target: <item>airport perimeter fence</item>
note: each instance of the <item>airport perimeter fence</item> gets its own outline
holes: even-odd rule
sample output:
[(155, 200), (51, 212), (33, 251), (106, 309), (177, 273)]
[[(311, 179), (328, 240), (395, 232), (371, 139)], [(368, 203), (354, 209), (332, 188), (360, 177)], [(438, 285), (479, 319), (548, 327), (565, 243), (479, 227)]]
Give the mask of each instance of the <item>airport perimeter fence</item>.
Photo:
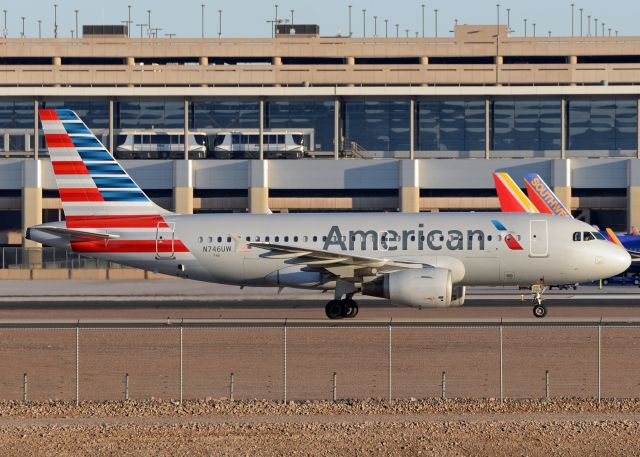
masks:
[(0, 328), (0, 400), (45, 401), (49, 400), (84, 401), (161, 399), (179, 401), (186, 399), (264, 399), (280, 401), (305, 400), (440, 398), (546, 398), (573, 397), (597, 399), (606, 398), (640, 398), (640, 322), (512, 322), (488, 321), (477, 323), (423, 322), (293, 322), (289, 321), (225, 322), (170, 319), (163, 323), (125, 325), (86, 323), (28, 325), (2, 324)]

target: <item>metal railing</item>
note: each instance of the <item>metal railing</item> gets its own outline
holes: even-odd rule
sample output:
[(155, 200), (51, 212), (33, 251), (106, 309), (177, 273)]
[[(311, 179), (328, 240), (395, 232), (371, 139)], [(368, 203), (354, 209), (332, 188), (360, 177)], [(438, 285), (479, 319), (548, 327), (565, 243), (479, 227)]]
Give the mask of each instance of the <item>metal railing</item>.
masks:
[(349, 322), (260, 320), (168, 320), (161, 321), (0, 323), (3, 365), (0, 375), (0, 400), (67, 400), (170, 399), (175, 400), (212, 398), (290, 400), (369, 398), (397, 399), (406, 398), (553, 398), (568, 397), (591, 398), (640, 398), (640, 360), (636, 343), (640, 335), (640, 320), (630, 321), (502, 320), (450, 321), (353, 321)]

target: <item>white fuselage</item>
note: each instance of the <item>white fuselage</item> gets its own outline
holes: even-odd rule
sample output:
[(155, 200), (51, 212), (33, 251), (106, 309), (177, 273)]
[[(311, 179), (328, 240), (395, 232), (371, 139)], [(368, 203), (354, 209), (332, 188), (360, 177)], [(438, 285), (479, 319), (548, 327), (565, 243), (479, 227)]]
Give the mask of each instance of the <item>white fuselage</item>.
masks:
[[(270, 243), (349, 255), (412, 262), (451, 269), (454, 285), (504, 285), (561, 284), (591, 281), (619, 274), (629, 266), (629, 257), (625, 250), (605, 240), (573, 241), (574, 232), (595, 232), (594, 227), (576, 220), (541, 214), (495, 213), (349, 213), (345, 214), (275, 214), (271, 215), (231, 214), (174, 215), (165, 217), (171, 228), (157, 229), (97, 229), (93, 231), (119, 235), (119, 239), (154, 240), (159, 243), (171, 244), (172, 248), (163, 252), (108, 252), (109, 240), (101, 252), (84, 252), (85, 255), (162, 273), (205, 281), (246, 286), (284, 285), (304, 288), (331, 289), (336, 286), (329, 276), (305, 278), (304, 266), (295, 260), (268, 255), (267, 249), (247, 246), (249, 242)], [(68, 240), (33, 228), (30, 234), (31, 239), (50, 245), (72, 249)], [(292, 273), (290, 282), (283, 283), (274, 276), (276, 272)], [(46, 226), (65, 226), (63, 222)]]

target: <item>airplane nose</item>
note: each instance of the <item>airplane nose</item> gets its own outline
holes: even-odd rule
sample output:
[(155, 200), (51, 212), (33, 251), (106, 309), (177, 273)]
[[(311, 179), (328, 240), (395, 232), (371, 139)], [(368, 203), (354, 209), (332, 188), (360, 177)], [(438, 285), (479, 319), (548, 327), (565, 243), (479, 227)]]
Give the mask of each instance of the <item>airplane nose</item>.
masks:
[(615, 276), (624, 272), (630, 267), (631, 263), (631, 257), (627, 251), (627, 250), (623, 248), (616, 245), (608, 246), (608, 251), (605, 264), (610, 276)]

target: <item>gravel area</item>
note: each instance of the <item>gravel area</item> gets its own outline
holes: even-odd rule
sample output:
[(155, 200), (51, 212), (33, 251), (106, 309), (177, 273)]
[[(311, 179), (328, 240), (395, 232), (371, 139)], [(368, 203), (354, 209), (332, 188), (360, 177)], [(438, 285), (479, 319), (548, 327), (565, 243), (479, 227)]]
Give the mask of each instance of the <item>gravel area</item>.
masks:
[(163, 401), (84, 403), (78, 406), (72, 403), (56, 402), (25, 404), (14, 402), (0, 402), (0, 456), (129, 455), (180, 456), (185, 455), (315, 455), (324, 456), (347, 455), (563, 455), (637, 455), (640, 451), (640, 400), (608, 400), (601, 403), (568, 399), (548, 401), (446, 400), (407, 400), (388, 402), (380, 400), (325, 402), (295, 402), (283, 403), (259, 400), (238, 402), (210, 399), (206, 401), (188, 401), (181, 405)]

